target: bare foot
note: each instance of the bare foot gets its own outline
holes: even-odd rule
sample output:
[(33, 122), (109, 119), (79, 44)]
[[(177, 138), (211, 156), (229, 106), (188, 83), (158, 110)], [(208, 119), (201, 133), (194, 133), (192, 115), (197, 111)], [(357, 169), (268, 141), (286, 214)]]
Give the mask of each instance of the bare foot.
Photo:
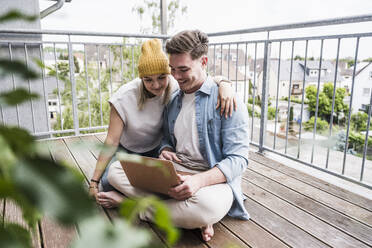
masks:
[(207, 242), (210, 241), (214, 234), (214, 230), (212, 225), (207, 225), (209, 226), (203, 227), (201, 228), (201, 232), (203, 240)]
[(115, 191), (110, 191), (108, 192), (101, 192), (97, 193), (98, 203), (102, 206), (106, 208), (114, 208), (118, 207), (123, 200), (124, 200), (124, 196), (121, 194)]

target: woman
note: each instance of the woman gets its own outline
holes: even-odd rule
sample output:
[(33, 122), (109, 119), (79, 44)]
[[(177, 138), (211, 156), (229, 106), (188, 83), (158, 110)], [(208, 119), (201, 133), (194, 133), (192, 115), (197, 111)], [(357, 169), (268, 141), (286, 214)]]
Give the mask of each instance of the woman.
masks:
[[(94, 196), (99, 204), (107, 208), (114, 207), (118, 204), (122, 197), (119, 193), (115, 192), (107, 180), (107, 174), (108, 164), (112, 164), (117, 158), (112, 156), (117, 151), (118, 147), (128, 153), (134, 153), (145, 156), (158, 157), (157, 149), (162, 137), (161, 129), (163, 108), (167, 103), (173, 91), (178, 88), (178, 84), (170, 74), (170, 70), (166, 54), (162, 51), (161, 42), (156, 38), (143, 43), (138, 68), (139, 74), (138, 78), (120, 87), (118, 91), (113, 95), (109, 101), (111, 106), (110, 119), (105, 145), (110, 148), (101, 152), (98, 158), (95, 170), (90, 183), (90, 194)], [(221, 107), (221, 116), (224, 110), (225, 116), (231, 114), (234, 101), (231, 97), (232, 95), (232, 88), (230, 83), (226, 84), (221, 84), (218, 103), (216, 108)], [(100, 179), (104, 191), (110, 191), (106, 193), (98, 193), (98, 186)], [(222, 78), (214, 79), (221, 82)]]

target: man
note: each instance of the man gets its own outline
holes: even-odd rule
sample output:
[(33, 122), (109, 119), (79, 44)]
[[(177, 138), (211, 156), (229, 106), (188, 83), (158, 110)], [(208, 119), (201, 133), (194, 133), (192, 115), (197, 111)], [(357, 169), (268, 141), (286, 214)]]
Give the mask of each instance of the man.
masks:
[(174, 93), (164, 112), (164, 136), (160, 150), (160, 158), (174, 161), (177, 170), (191, 173), (191, 175), (179, 175), (182, 183), (169, 191), (170, 196), (179, 201), (178, 213), (172, 215), (175, 225), (185, 228), (201, 228), (203, 239), (208, 242), (214, 234), (213, 225), (221, 219), (228, 213), (230, 216), (242, 219), (249, 219), (249, 216), (243, 205), (243, 195), (241, 189), (241, 175), (248, 165), (248, 117), (246, 108), (242, 102), (238, 102), (237, 109), (230, 118), (221, 117), (219, 111), (215, 109), (218, 92), (218, 88), (206, 71), (207, 64), (208, 38), (206, 34), (197, 31), (184, 31), (174, 36), (166, 45), (166, 50), (169, 55), (171, 73), (178, 82), (180, 89)]

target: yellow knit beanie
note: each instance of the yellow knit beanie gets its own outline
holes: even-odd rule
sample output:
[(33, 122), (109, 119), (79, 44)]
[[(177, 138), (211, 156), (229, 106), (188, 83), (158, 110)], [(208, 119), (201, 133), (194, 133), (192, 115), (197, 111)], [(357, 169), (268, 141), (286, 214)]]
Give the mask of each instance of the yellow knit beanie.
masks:
[(141, 52), (142, 52), (139, 58), (138, 70), (140, 78), (156, 74), (170, 74), (170, 71), (168, 59), (165, 53), (163, 52), (160, 40), (158, 39), (152, 39), (144, 42), (142, 46)]

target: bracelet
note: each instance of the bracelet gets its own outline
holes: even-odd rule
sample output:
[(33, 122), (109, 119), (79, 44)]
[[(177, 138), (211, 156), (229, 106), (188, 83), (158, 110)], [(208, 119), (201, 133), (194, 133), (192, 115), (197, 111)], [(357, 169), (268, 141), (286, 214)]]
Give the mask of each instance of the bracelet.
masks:
[(92, 179), (89, 181), (97, 183), (98, 185), (99, 181), (99, 180)]
[(98, 189), (98, 187), (96, 186), (89, 186), (89, 188), (93, 188)]

